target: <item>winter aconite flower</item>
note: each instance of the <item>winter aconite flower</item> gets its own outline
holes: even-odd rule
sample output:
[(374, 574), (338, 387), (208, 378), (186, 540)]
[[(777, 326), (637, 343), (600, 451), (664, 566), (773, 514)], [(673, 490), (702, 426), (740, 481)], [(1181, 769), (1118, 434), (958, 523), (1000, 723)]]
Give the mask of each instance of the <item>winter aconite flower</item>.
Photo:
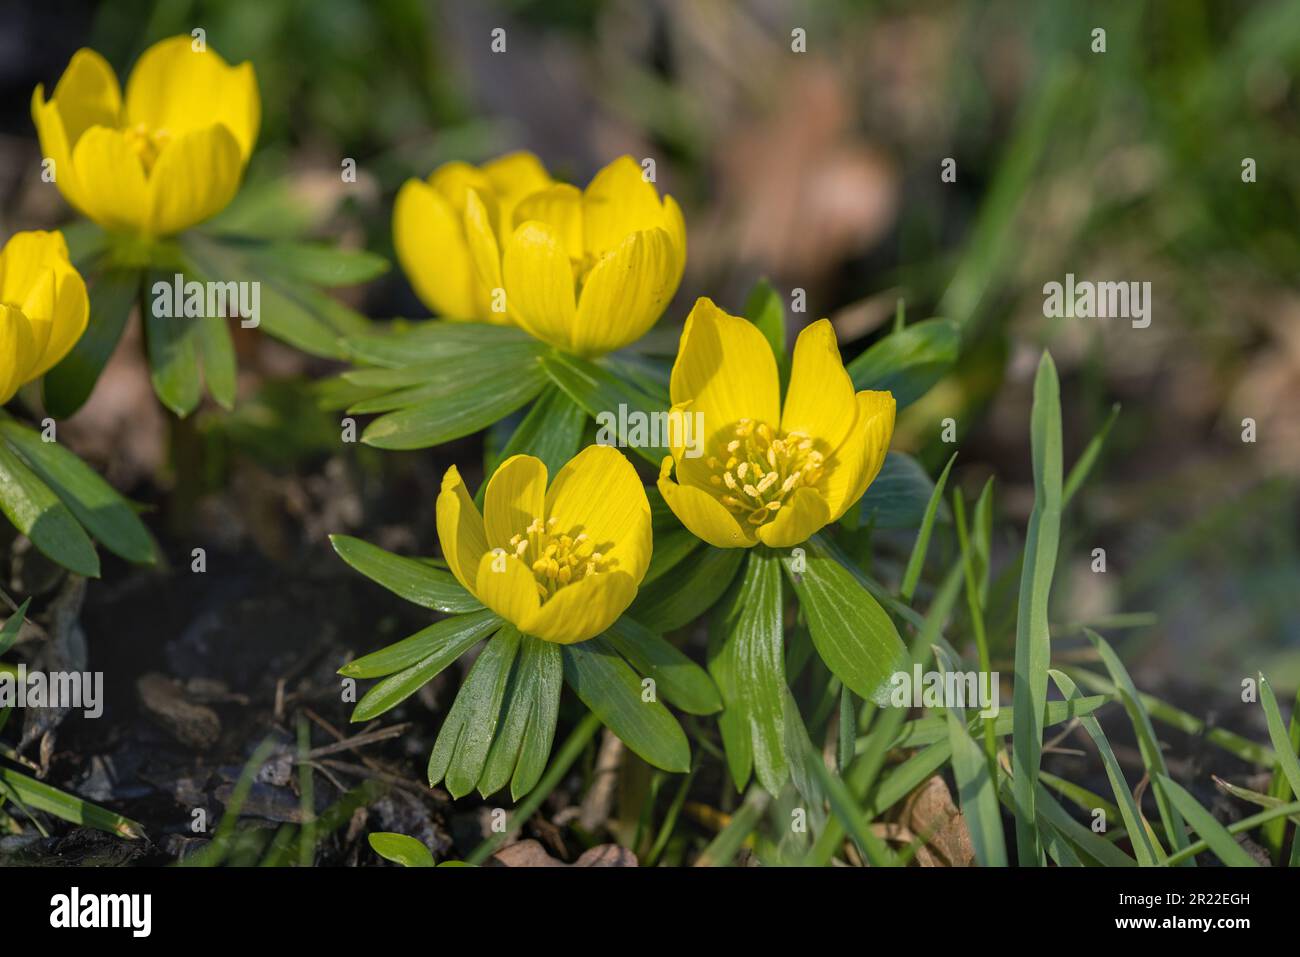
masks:
[(512, 154), (478, 169), (463, 163), (448, 164), (434, 173), (427, 184), (410, 180), (398, 196), (393, 228), (400, 261), (427, 306), (447, 318), (514, 323), (538, 339), (579, 356), (595, 356), (616, 350), (640, 338), (656, 321), (676, 291), (684, 268), (686, 244), (682, 212), (670, 195), (662, 199), (634, 160), (624, 155), (600, 171), (585, 190), (551, 180), (531, 154)]
[(88, 299), (83, 279), (70, 262), (67, 247), (61, 233), (33, 231), (14, 234), (0, 252), (0, 405), (8, 402), (21, 386), (41, 376), (65, 357), (85, 331), (88, 320)]
[(235, 195), (260, 125), (260, 98), (252, 64), (228, 65), (222, 57), (188, 35), (165, 39), (146, 50), (131, 72), (124, 101), (115, 75), (103, 57), (88, 48), (76, 52), (47, 102), (42, 85), (33, 93), (32, 112), (45, 159), (54, 161), (50, 172), (67, 202), (108, 230), (153, 237), (172, 235), (222, 211)]
[[(393, 234), (398, 259), (419, 298), (431, 311), (445, 319), (508, 323), (503, 293), (494, 293), (502, 283), (487, 284), (479, 278), (470, 237), (482, 231), (491, 234), (493, 248), (512, 230), (515, 207), (527, 196), (551, 186), (554, 182), (535, 155), (526, 152), (515, 152), (478, 167), (459, 161), (443, 164), (424, 181), (411, 178), (400, 189), (394, 205)], [(475, 246), (487, 245), (482, 239)]]
[(669, 385), (674, 410), (702, 412), (706, 439), (704, 455), (692, 459), (678, 443), (664, 460), (657, 487), (682, 523), (700, 538), (718, 547), (794, 546), (841, 516), (860, 498), (882, 467), (894, 428), (895, 402), (890, 392), (856, 392), (841, 360), (832, 326), (825, 318), (802, 330), (795, 347), (788, 392), (782, 405), (777, 364), (764, 335), (752, 323), (725, 313), (706, 298), (699, 299), (687, 320)]
[(547, 468), (537, 457), (516, 454), (501, 464), (488, 482), (481, 516), (455, 466), (446, 471), (437, 503), (437, 530), (451, 572), (478, 600), (526, 634), (551, 642), (570, 644), (593, 638), (608, 629), (631, 603), (648, 566), (652, 549), (650, 510), (645, 492), (630, 462), (613, 447), (590, 446), (565, 465), (547, 489)]

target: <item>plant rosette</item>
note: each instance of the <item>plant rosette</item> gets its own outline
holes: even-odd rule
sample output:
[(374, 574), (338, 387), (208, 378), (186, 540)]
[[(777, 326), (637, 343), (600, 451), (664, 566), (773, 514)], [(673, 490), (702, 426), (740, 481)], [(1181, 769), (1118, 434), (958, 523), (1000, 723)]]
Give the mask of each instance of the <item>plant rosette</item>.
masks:
[(657, 490), (684, 527), (719, 555), (710, 587), (721, 597), (710, 619), (709, 667), (726, 705), (718, 722), (735, 786), (743, 789), (753, 771), (765, 788), (776, 795), (789, 779), (785, 629), (786, 587), (793, 591), (816, 654), (845, 689), (867, 700), (883, 703), (891, 676), (910, 661), (895, 624), (873, 596), (818, 536), (848, 513), (882, 471), (894, 426), (895, 398), (885, 390), (857, 390), (841, 360), (833, 327), (824, 319), (802, 330), (788, 364), (788, 386), (781, 389), (783, 360), (757, 325), (700, 299), (686, 321), (669, 385), (675, 414), (699, 414), (706, 441), (693, 452), (675, 436), (661, 466)]
[(550, 755), (564, 684), (635, 753), (654, 766), (673, 772), (689, 771), (691, 757), (687, 737), (664, 701), (690, 714), (708, 715), (723, 706), (710, 676), (661, 635), (626, 613), (651, 566), (652, 518), (646, 494), (630, 462), (616, 449), (591, 445), (562, 467), (548, 486), (548, 468), (536, 457), (521, 455), (505, 460), (486, 483), (481, 514), (454, 466), (445, 474), (437, 505), (438, 530), (446, 565), (401, 557), (354, 538), (333, 536), (335, 551), (356, 570), (411, 602), (450, 615), (411, 637), (343, 666), (341, 676), (380, 679), (357, 703), (352, 720), (367, 721), (400, 704), (463, 655), (482, 645), (437, 736), (427, 769), (430, 786), (443, 782), (455, 798), (476, 789), (486, 797), (508, 786), (515, 800), (535, 787)]
[(48, 100), (41, 85), (34, 91), (31, 108), (43, 155), (43, 175), (85, 219), (67, 229), (73, 260), (88, 280), (90, 304), (89, 330), (44, 380), (44, 405), (56, 418), (71, 415), (84, 404), (122, 335), (134, 305), (141, 306), (153, 386), (162, 404), (181, 417), (193, 412), (206, 392), (222, 407), (232, 408), (236, 395), (236, 359), (229, 323), (234, 318), (247, 328), (257, 328), (311, 355), (342, 359), (341, 336), (363, 334), (370, 322), (329, 296), (323, 288), (364, 283), (388, 269), (382, 257), (275, 236), (257, 208), (270, 202), (263, 191), (241, 201), (236, 199), (258, 135), (262, 107), (252, 64), (230, 65), (200, 37), (175, 36), (149, 47), (134, 66), (123, 94), (113, 70), (97, 52), (84, 48), (75, 53)]
[[(415, 449), (437, 445), (506, 421), (510, 430), (497, 445), (489, 466), (519, 452), (534, 453), (554, 469), (577, 452), (588, 420), (620, 408), (648, 415), (666, 408), (667, 366), (631, 349), (658, 320), (679, 286), (686, 258), (686, 230), (680, 209), (670, 195), (662, 198), (635, 160), (623, 155), (602, 169), (584, 190), (553, 180), (536, 157), (521, 151), (477, 167), (458, 161), (439, 167), (427, 180), (409, 180), (401, 189), (394, 206), (393, 231), (398, 260), (417, 294), (439, 319), (420, 322), (397, 321), (381, 333), (349, 337), (344, 341), (357, 367), (324, 387), (323, 403), (353, 414), (378, 415), (363, 432), (363, 442), (386, 449)], [(618, 442), (657, 464), (664, 447), (629, 441), (621, 432)]]

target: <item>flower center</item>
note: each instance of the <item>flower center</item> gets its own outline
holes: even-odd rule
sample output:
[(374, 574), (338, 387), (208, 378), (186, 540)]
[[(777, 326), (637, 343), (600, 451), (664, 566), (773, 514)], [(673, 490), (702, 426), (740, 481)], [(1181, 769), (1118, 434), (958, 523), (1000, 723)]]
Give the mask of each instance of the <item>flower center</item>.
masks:
[(164, 129), (152, 130), (142, 123), (138, 123), (124, 130), (128, 144), (139, 158), (146, 172), (151, 172), (162, 150), (172, 138), (170, 132)]
[(790, 494), (800, 487), (816, 485), (826, 468), (823, 454), (815, 448), (811, 436), (797, 430), (782, 434), (764, 422), (742, 419), (718, 438), (716, 453), (705, 461), (712, 473), (710, 483), (721, 492), (720, 501), (734, 513), (745, 516), (748, 523), (758, 526), (774, 518)]
[(544, 601), (561, 588), (591, 575), (608, 571), (617, 562), (598, 551), (585, 532), (563, 533), (558, 531), (558, 518), (552, 517), (544, 522), (540, 517), (534, 517), (523, 533), (513, 535), (509, 542), (511, 551), (503, 550), (508, 557), (523, 562), (533, 573), (540, 596)]

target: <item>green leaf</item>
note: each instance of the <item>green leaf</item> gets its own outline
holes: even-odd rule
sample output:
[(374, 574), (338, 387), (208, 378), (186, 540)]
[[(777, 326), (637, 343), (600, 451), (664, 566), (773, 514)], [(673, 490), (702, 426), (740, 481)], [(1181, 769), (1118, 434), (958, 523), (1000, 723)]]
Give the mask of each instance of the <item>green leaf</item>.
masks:
[(444, 780), (453, 798), (459, 798), (474, 789), (483, 773), (496, 729), (510, 673), (520, 645), (520, 633), (512, 626), (506, 625), (490, 640), (471, 668), (437, 737), (428, 763), (428, 782), (431, 787)]
[(129, 561), (142, 564), (152, 564), (157, 558), (152, 538), (132, 507), (101, 477), (73, 453), (56, 443), (47, 443), (35, 432), (11, 420), (0, 421), (0, 433), (5, 441), (59, 498), (80, 524), (112, 552)]
[(195, 270), (211, 281), (259, 281), (259, 327), (261, 331), (312, 355), (327, 358), (345, 358), (339, 337), (361, 332), (369, 326), (367, 321), (326, 294), (286, 273), (277, 272), (271, 263), (264, 263), (257, 252), (265, 247), (261, 244), (239, 242), (191, 231), (184, 234), (181, 244), (185, 257)]
[(640, 680), (623, 658), (603, 642), (592, 640), (562, 647), (565, 680), (588, 708), (634, 752), (649, 763), (670, 772), (685, 773), (690, 768), (690, 750), (688, 741), (678, 722), (658, 699), (644, 701)]
[(344, 535), (331, 535), (330, 540), (337, 554), (354, 569), (400, 597), (422, 607), (450, 613), (475, 611), (484, 607), (477, 599), (463, 588), (450, 573), (419, 560), (399, 556), (359, 539)]
[(677, 566), (704, 544), (688, 530), (678, 528), (661, 532), (656, 530), (654, 534), (654, 548), (650, 563), (641, 584), (642, 590)]
[[(1124, 778), (1122, 770), (1105, 735), (1095, 717), (1087, 716), (1080, 719), (1080, 724), (1092, 739), (1098, 750), (1138, 862), (1143, 866), (1155, 866), (1163, 855), (1152, 842), (1138, 807)], [(1073, 681), (1067, 675), (1049, 668), (1050, 675), (1066, 699), (1078, 698), (1078, 691)]]
[(478, 787), (485, 798), (510, 783), (512, 800), (516, 801), (534, 787), (544, 771), (552, 747), (563, 681), (561, 646), (525, 635), (521, 639), (521, 646), (506, 692), (497, 734), (492, 743)]
[(1300, 795), (1300, 762), (1291, 743), (1287, 727), (1281, 715), (1276, 698), (1270, 684), (1261, 673), (1259, 679), (1260, 701), (1265, 714), (1269, 733), (1276, 755), (1277, 766), (1284, 775), (1294, 794)]
[[(891, 749), (921, 747), (948, 737), (946, 717), (926, 716), (906, 723), (890, 745)], [(1045, 710), (1044, 727), (1050, 727), (1080, 716), (1090, 714), (1114, 698), (1107, 695), (1092, 695), (1068, 701), (1049, 701)], [(994, 730), (999, 737), (1012, 732), (1014, 719), (1014, 709), (1001, 707), (994, 721)], [(981, 719), (976, 718), (966, 726), (972, 733), (980, 729)], [(861, 751), (866, 738), (861, 738), (854, 750)]]
[[(722, 694), (724, 709), (720, 722), (736, 788), (742, 790), (748, 778), (746, 754), (751, 755), (758, 781), (775, 797), (789, 779), (790, 771), (784, 743), (784, 704), (787, 691), (784, 669), (784, 637), (780, 559), (766, 550), (750, 549), (743, 577), (715, 616), (710, 637), (709, 668)], [(742, 749), (733, 757), (733, 742)]]
[(462, 360), (473, 355), (526, 346), (542, 352), (535, 340), (516, 327), (477, 323), (430, 320), (412, 324), (399, 321), (381, 330), (347, 337), (341, 343), (348, 357), (358, 362), (397, 369), (413, 365), (440, 362), (450, 359)]
[(734, 579), (745, 554), (746, 549), (720, 549), (706, 545), (693, 551), (669, 571), (660, 575), (650, 584), (641, 589), (629, 610), (628, 614), (642, 624), (661, 634), (671, 632), (693, 621), (715, 604)]
[(533, 455), (541, 460), (552, 478), (578, 452), (587, 418), (585, 411), (573, 403), (571, 399), (557, 388), (545, 388), (508, 440), (498, 457), (485, 472), (490, 475), (499, 463), (516, 454)]
[[(964, 707), (949, 706), (945, 714), (954, 778), (957, 786), (960, 805), (967, 824), (977, 861), (982, 866), (1007, 867), (1006, 849), (995, 777), (996, 766), (975, 741), (967, 727)], [(946, 672), (955, 671), (954, 665), (942, 648), (935, 647), (935, 656)]]
[(1099, 457), (1106, 440), (1116, 420), (1120, 410), (1120, 403), (1115, 403), (1102, 426), (1090, 441), (1067, 475), (1063, 490), (1063, 507), (1067, 506), (1087, 478)]
[(130, 840), (139, 840), (145, 836), (144, 828), (139, 823), (8, 768), (0, 767), (0, 784), (7, 785), (22, 803), (32, 810), (46, 812), (71, 823), (91, 827)]
[[(1212, 852), (1226, 865), (1232, 867), (1257, 867), (1258, 863), (1237, 842), (1230, 832), (1211, 815), (1191, 794), (1165, 774), (1161, 774), (1156, 778), (1162, 790), (1201, 838), (1205, 840)], [(1184, 840), (1183, 845), (1189, 843)]]
[(933, 489), (908, 561), (900, 588), (900, 595), (904, 602), (910, 603), (920, 579), (928, 549), (934, 523), (943, 496), (943, 492), (948, 476), (957, 456), (956, 451), (950, 457)]
[(361, 399), (350, 406), (349, 411), (354, 414), (382, 413), (428, 404), (433, 401), (453, 396), (470, 384), (489, 378), (503, 382), (516, 374), (528, 375), (536, 362), (540, 347), (535, 343), (507, 343), (454, 358), (426, 361), (399, 367), (373, 367), (356, 369), (343, 373), (343, 378), (353, 385), (368, 389), (382, 390), (372, 397)]
[(707, 715), (722, 710), (722, 700), (716, 687), (706, 671), (658, 634), (624, 615), (599, 638), (623, 656), (638, 674), (654, 680), (658, 691), (666, 701), (690, 714)]
[(621, 447), (631, 447), (646, 460), (657, 467), (669, 453), (663, 446), (644, 443), (631, 444), (629, 435), (619, 430), (623, 417), (618, 414), (620, 406), (626, 407), (628, 413), (639, 412), (647, 416), (646, 422), (653, 422), (655, 413), (667, 413), (668, 409), (657, 399), (611, 374), (607, 369), (587, 360), (561, 353), (553, 353), (542, 357), (542, 366), (548, 376), (577, 404), (593, 418), (604, 415), (614, 415), (617, 444)]
[(394, 450), (406, 450), (430, 447), (477, 432), (516, 410), (538, 394), (545, 383), (545, 376), (538, 364), (530, 363), (520, 367), (504, 367), (493, 374), (481, 377), (450, 395), (384, 415), (370, 424), (363, 433), (363, 441), (375, 447)]
[(140, 293), (142, 273), (139, 269), (112, 269), (92, 281), (89, 288), (90, 314), (86, 331), (66, 357), (45, 375), (43, 383), (44, 404), (49, 414), (57, 419), (71, 416), (85, 403), (118, 343)]
[[(478, 627), (439, 633), (435, 651), (415, 664), (386, 677), (371, 688), (353, 710), (351, 721), (355, 723), (365, 721), (384, 713), (408, 698), (481, 639), (488, 636), (500, 626), (499, 620), (481, 621)], [(435, 625), (407, 640), (420, 639), (428, 641)], [(361, 666), (367, 670), (380, 667), (376, 662)], [(407, 653), (408, 648), (392, 651), (394, 655)], [(395, 649), (404, 644), (399, 642)]]
[[(401, 641), (346, 664), (337, 672), (343, 676), (358, 678), (375, 678), (393, 675), (400, 678), (409, 671), (419, 669), (424, 675), (423, 679), (399, 698), (388, 703), (384, 710), (394, 705), (436, 674), (480, 639), (488, 636), (501, 625), (501, 620), (491, 611), (484, 609), (466, 614), (453, 616), (438, 622)], [(373, 687), (358, 706), (359, 711), (386, 683)]]
[(856, 390), (882, 390), (892, 392), (899, 410), (924, 394), (949, 371), (955, 362), (960, 351), (961, 337), (957, 323), (944, 319), (930, 319), (906, 327), (880, 340), (846, 366)]
[(877, 837), (871, 829), (869, 819), (865, 816), (843, 780), (832, 774), (821, 761), (816, 761), (809, 764), (825, 792), (831, 811), (845, 831), (863, 850), (873, 867), (898, 866), (900, 862), (881, 838)]
[[(166, 407), (180, 417), (186, 417), (197, 407), (202, 397), (201, 352), (201, 322), (193, 318), (156, 316), (152, 307), (143, 310), (152, 385), (156, 394)], [(147, 281), (149, 291), (158, 283), (171, 287), (174, 282), (174, 276), (151, 271)]]
[(1149, 717), (1129, 674), (1108, 642), (1093, 630), (1084, 628), (1084, 633), (1097, 651), (1119, 693), (1118, 697), (1133, 726), (1145, 768), (1153, 783), (1153, 791), (1164, 828), (1173, 850), (1180, 850), (1188, 844), (1183, 821), (1174, 802), (1165, 793), (1160, 780), (1170, 775)]
[(358, 285), (382, 276), (389, 270), (390, 264), (383, 256), (364, 250), (346, 250), (320, 243), (278, 241), (274, 242), (244, 241), (247, 254), (257, 257), (265, 270), (292, 280), (322, 287), (338, 287)]
[(42, 553), (65, 568), (87, 577), (98, 577), (100, 573), (99, 561), (92, 543), (72, 513), (7, 445), (0, 445), (0, 509), (14, 526), (31, 540)]
[(199, 345), (206, 386), (215, 401), (224, 409), (231, 410), (235, 405), (237, 382), (237, 364), (227, 318), (221, 317), (205, 317), (191, 321), (197, 323), (199, 334)]
[[(881, 471), (859, 502), (860, 525), (881, 529), (901, 529), (918, 527), (925, 516), (935, 485), (919, 462), (907, 454), (890, 451), (887, 455)], [(945, 521), (950, 515), (941, 501), (938, 516)]]
[(766, 278), (761, 278), (750, 291), (745, 303), (743, 313), (763, 334), (773, 352), (783, 382), (789, 377), (789, 357), (786, 347), (786, 319), (783, 299)]
[(0, 655), (4, 654), (15, 644), (32, 598), (27, 598), (19, 607), (6, 621), (3, 627), (0, 627)]
[(797, 595), (814, 644), (820, 656), (832, 673), (861, 698), (883, 705), (888, 703), (890, 678), (895, 672), (908, 670), (910, 658), (893, 622), (868, 591), (832, 557), (811, 541), (805, 548), (804, 572), (795, 572), (796, 558), (783, 557), (782, 565)]
[(389, 832), (373, 832), (368, 835), (368, 843), (377, 854), (388, 861), (407, 867), (434, 867), (434, 858), (427, 846), (417, 839), (399, 833)]
[(1035, 380), (1031, 432), (1035, 500), (1028, 527), (1021, 578), (1016, 632), (1014, 706), (1016, 723), (1013, 735), (1013, 787), (1017, 805), (1016, 826), (1019, 861), (1022, 866), (1039, 866), (1044, 860), (1035, 823), (1038, 775), (1042, 748), (1042, 723), (1047, 691), (1047, 673), (1051, 657), (1048, 604), (1058, 549), (1062, 495), (1062, 447), (1059, 384), (1051, 355), (1044, 351)]

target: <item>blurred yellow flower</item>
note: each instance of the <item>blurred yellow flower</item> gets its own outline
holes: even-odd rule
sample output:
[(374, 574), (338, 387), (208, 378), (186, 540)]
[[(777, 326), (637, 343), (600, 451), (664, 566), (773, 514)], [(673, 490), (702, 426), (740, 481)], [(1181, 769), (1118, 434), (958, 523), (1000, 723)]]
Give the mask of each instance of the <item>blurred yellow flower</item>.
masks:
[(88, 320), (88, 299), (83, 279), (71, 263), (62, 233), (33, 231), (14, 234), (0, 251), (0, 405), (8, 402), (21, 386), (40, 377), (65, 357), (85, 331)]
[(31, 109), (44, 156), (54, 162), (54, 180), (67, 201), (105, 229), (151, 237), (172, 235), (215, 215), (234, 198), (260, 126), (260, 98), (252, 64), (231, 65), (206, 46), (196, 52), (191, 36), (177, 36), (158, 42), (143, 53), (130, 74), (123, 103), (117, 79), (103, 57), (86, 47), (76, 52), (47, 102), (42, 85), (34, 90)]
[(463, 163), (446, 164), (432, 175), (428, 183), (410, 180), (399, 194), (393, 218), (398, 257), (421, 298), (432, 311), (447, 318), (515, 324), (537, 338), (575, 355), (594, 356), (616, 350), (642, 337), (657, 320), (680, 284), (686, 253), (685, 225), (680, 209), (670, 195), (662, 199), (632, 157), (623, 156), (599, 171), (585, 191), (552, 181), (532, 154), (517, 152), (478, 169)]
[(663, 460), (658, 486), (669, 507), (693, 534), (716, 547), (795, 546), (844, 514), (861, 496), (881, 470), (893, 432), (896, 402), (890, 392), (864, 391), (856, 393), (840, 358), (833, 327), (825, 318), (802, 330), (796, 343), (787, 395), (782, 408), (777, 364), (765, 337), (752, 323), (724, 312), (706, 298), (700, 298), (688, 316), (669, 384), (673, 410), (703, 413), (706, 456), (687, 458), (685, 446), (675, 439), (671, 455)]
[(547, 468), (537, 457), (514, 455), (499, 466), (487, 484), (481, 516), (455, 466), (445, 473), (436, 509), (438, 533), (448, 565), (461, 584), (489, 608), (525, 633), (550, 642), (570, 644), (593, 638), (607, 630), (632, 601), (647, 570), (652, 550), (651, 519), (647, 497), (632, 465), (619, 451), (607, 446), (589, 446), (564, 466), (547, 489)]
[(538, 158), (529, 152), (515, 152), (478, 167), (459, 161), (443, 164), (424, 181), (410, 178), (400, 189), (395, 202), (393, 220), (394, 242), (398, 260), (421, 301), (435, 314), (446, 319), (509, 324), (503, 295), (497, 295), (494, 309), (494, 291), (502, 286), (499, 280), (490, 285), (480, 280), (469, 238), (471, 233), (486, 229), (496, 242), (510, 232), (516, 207), (523, 198), (554, 184)]

